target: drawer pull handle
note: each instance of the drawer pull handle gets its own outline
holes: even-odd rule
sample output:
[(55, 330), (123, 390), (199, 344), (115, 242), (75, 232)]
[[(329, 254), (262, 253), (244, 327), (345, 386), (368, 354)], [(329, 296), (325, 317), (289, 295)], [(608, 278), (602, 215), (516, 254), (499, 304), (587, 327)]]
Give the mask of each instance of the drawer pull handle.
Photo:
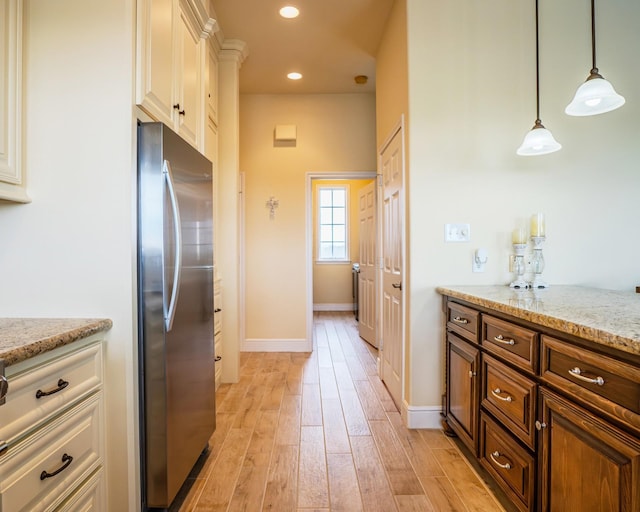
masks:
[(515, 344), (515, 340), (513, 339), (505, 339), (501, 334), (493, 338), (496, 342), (504, 344), (513, 346)]
[(603, 386), (605, 382), (603, 378), (599, 376), (595, 378), (585, 377), (587, 376), (582, 375), (582, 370), (578, 367), (569, 370), (570, 374), (585, 382), (598, 385)]
[(491, 390), (491, 393), (498, 399), (502, 401), (508, 402), (512, 402), (512, 398), (509, 394), (505, 397), (500, 396), (500, 395), (503, 391), (499, 388), (494, 389), (496, 390)]
[(58, 387), (52, 390), (48, 391), (43, 391), (39, 389), (37, 391), (35, 396), (38, 399), (42, 397), (51, 395), (56, 393), (67, 387), (70, 383), (62, 379), (59, 379), (57, 383)]
[(468, 319), (459, 317), (460, 316), (457, 316), (452, 319), (453, 322), (461, 324), (467, 324), (469, 323)]
[(40, 475), (40, 480), (44, 480), (51, 477), (55, 476), (64, 470), (70, 465), (73, 460), (73, 457), (65, 453), (62, 458), (63, 465), (52, 473), (48, 473), (47, 471), (43, 471)]
[(498, 462), (497, 457), (501, 457), (502, 456), (498, 451), (494, 451), (494, 452), (490, 454), (490, 456), (493, 462), (498, 466), (503, 469), (507, 469), (507, 470), (511, 469), (511, 465), (508, 461), (504, 464), (500, 464), (502, 463)]

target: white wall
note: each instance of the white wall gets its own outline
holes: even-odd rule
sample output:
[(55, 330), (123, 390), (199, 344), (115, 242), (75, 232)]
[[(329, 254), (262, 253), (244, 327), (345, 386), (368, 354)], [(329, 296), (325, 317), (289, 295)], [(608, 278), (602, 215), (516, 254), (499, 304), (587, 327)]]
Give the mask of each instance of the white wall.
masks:
[[(527, 219), (533, 212), (544, 212), (547, 218), (546, 269), (543, 276), (552, 284), (577, 284), (632, 291), (640, 282), (640, 233), (638, 229), (640, 177), (640, 124), (640, 69), (637, 65), (637, 51), (640, 46), (640, 3), (631, 0), (597, 4), (598, 64), (602, 72), (628, 100), (623, 109), (592, 118), (570, 118), (562, 111), (590, 70), (590, 9), (587, 1), (540, 2), (540, 73), (542, 121), (564, 147), (559, 153), (536, 157), (517, 157), (515, 151), (535, 120), (535, 56), (534, 3), (497, 0), (475, 4), (460, 0), (444, 2), (408, 0), (410, 157), (408, 175), (410, 288), (409, 293), (410, 405), (439, 406), (442, 391), (443, 335), (440, 298), (435, 291), (437, 285), (472, 284), (507, 284), (511, 232), (519, 219)], [(443, 229), (445, 222), (470, 222), (471, 243), (444, 244)], [(471, 273), (472, 250), (483, 246), (490, 252), (486, 273)]]
[(93, 1), (79, 0), (27, 0), (25, 53), (26, 171), (32, 203), (23, 205), (0, 204), (0, 312), (7, 317), (108, 317), (114, 321), (106, 346), (107, 456), (110, 511), (136, 510), (138, 483), (136, 417), (136, 384), (133, 380), (134, 370), (133, 294), (135, 253), (133, 211), (134, 154), (132, 105), (133, 27), (134, 2), (130, 0)]
[[(246, 176), (244, 195), (245, 211), (246, 339), (266, 346), (279, 342), (290, 348), (305, 340), (307, 334), (306, 317), (306, 206), (305, 202), (306, 172), (375, 171), (375, 97), (370, 94), (337, 94), (333, 95), (242, 95), (240, 102), (240, 168)], [(276, 124), (293, 124), (297, 126), (297, 142), (295, 147), (274, 147), (273, 132)], [(272, 195), (280, 201), (274, 219), (270, 219), (265, 203)]]

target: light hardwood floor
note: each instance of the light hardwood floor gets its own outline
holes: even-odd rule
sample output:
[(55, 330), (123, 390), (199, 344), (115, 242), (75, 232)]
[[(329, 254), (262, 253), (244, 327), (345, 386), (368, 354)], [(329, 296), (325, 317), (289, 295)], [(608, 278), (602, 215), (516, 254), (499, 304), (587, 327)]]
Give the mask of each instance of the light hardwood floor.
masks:
[(504, 510), (460, 452), (456, 444), (439, 430), (411, 430), (404, 427), (397, 409), (377, 375), (375, 350), (358, 336), (356, 323), (352, 313), (317, 313), (314, 318), (314, 351), (310, 353), (242, 353), (240, 381), (232, 385), (222, 385), (217, 393), (217, 428), (209, 443), (209, 452), (203, 455), (176, 500), (174, 511), (274, 511), (278, 512), (363, 511), (483, 512)]

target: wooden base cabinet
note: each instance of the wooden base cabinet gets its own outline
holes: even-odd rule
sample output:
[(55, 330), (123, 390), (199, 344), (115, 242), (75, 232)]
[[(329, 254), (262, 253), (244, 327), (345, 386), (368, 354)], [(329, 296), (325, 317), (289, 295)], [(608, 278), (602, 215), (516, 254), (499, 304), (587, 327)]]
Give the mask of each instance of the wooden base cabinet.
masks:
[(541, 434), (539, 453), (540, 460), (541, 510), (559, 512), (575, 510), (582, 512), (640, 512), (640, 441), (553, 392), (541, 388), (542, 421), (539, 425)]
[(490, 309), (448, 299), (444, 306), (446, 337), (446, 390), (444, 402), (445, 424), (470, 450), (516, 508), (523, 512), (640, 512), (640, 358), (612, 350), (607, 350), (598, 344)]

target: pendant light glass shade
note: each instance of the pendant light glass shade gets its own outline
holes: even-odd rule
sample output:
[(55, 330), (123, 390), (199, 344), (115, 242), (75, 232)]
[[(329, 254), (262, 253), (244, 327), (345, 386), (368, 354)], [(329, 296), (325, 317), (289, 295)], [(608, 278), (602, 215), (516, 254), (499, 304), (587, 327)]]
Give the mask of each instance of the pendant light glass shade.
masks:
[(625, 99), (615, 91), (612, 85), (600, 75), (596, 63), (595, 20), (595, 0), (591, 0), (592, 63), (592, 68), (590, 74), (585, 82), (578, 88), (572, 101), (565, 109), (565, 113), (572, 116), (587, 116), (605, 113), (616, 109), (624, 105)]
[(517, 154), (521, 156), (531, 156), (547, 154), (560, 150), (562, 146), (554, 138), (550, 131), (543, 126), (540, 120), (536, 120), (534, 127), (527, 133), (522, 144), (517, 150)]
[(534, 126), (526, 135), (523, 142), (516, 152), (519, 156), (534, 156), (548, 154), (560, 150), (562, 146), (556, 141), (550, 131), (543, 126), (540, 117), (539, 71), (539, 43), (538, 0), (535, 0), (535, 7), (536, 50), (536, 120)]
[(616, 92), (610, 82), (606, 81), (594, 68), (586, 82), (579, 86), (572, 101), (565, 109), (565, 113), (572, 116), (587, 116), (605, 113), (616, 109), (625, 104), (625, 98)]

